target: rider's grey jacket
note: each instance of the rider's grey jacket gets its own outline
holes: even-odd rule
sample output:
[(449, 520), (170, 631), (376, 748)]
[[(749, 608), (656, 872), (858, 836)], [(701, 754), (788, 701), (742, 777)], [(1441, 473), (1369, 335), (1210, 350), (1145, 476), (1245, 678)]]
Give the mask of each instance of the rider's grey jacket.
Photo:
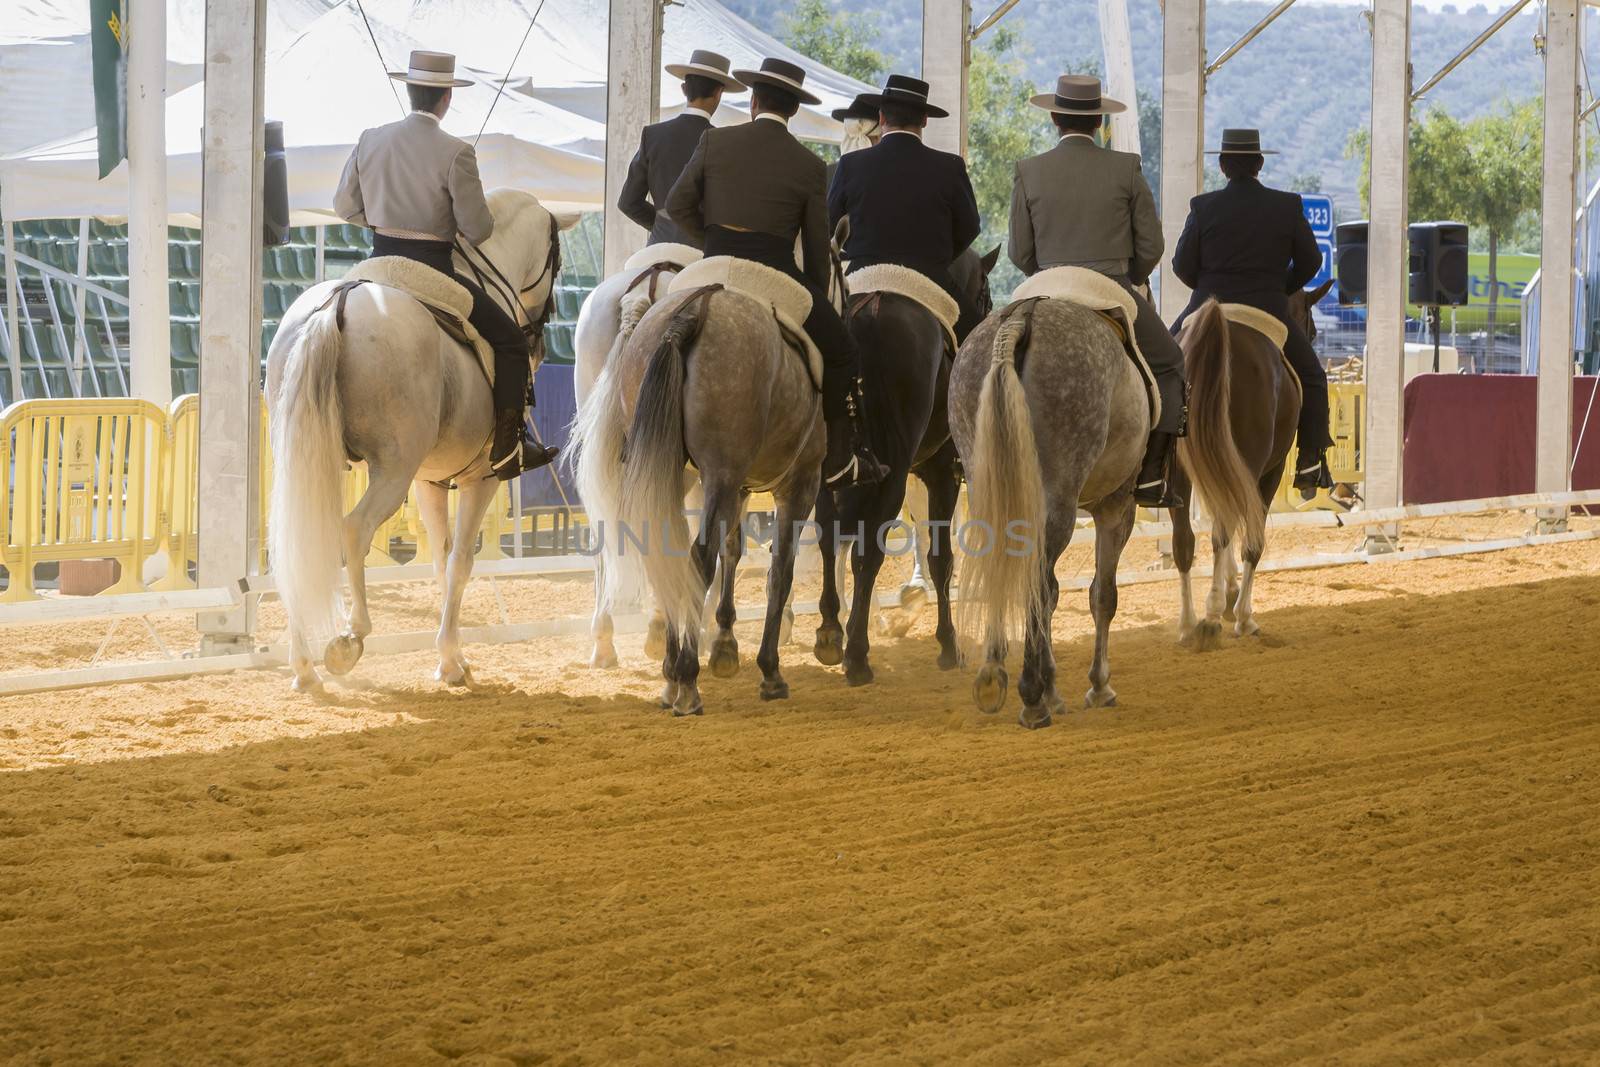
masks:
[(1057, 265), (1084, 266), (1115, 277), (1126, 277), (1135, 284), (1143, 284), (1161, 259), (1164, 241), (1152, 194), (1142, 173), (1139, 156), (1100, 147), (1087, 137), (1068, 135), (1050, 150), (1017, 163), (1011, 209), (1008, 255), (1026, 275)]
[(475, 245), (487, 239), (493, 231), (493, 220), (486, 203), (473, 145), (442, 130), (435, 115), (415, 110), (403, 120), (365, 131), (345, 167), (334, 200), (334, 208), (345, 220), (399, 237), (453, 241), (458, 232)]

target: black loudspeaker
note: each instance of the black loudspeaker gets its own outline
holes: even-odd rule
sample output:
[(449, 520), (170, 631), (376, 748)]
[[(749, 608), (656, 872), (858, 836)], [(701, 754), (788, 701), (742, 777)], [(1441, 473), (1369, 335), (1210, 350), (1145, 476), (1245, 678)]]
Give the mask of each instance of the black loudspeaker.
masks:
[(1468, 304), (1469, 288), (1468, 249), (1468, 228), (1466, 224), (1451, 222), (1425, 222), (1410, 225), (1408, 234), (1410, 267), (1408, 294), (1411, 303), (1421, 306), (1458, 306)]
[(265, 124), (265, 157), (263, 181), (263, 194), (264, 246), (285, 246), (290, 242), (286, 159), (282, 122), (270, 121)]
[(1368, 222), (1364, 220), (1340, 224), (1336, 228), (1334, 256), (1334, 265), (1338, 286), (1338, 300), (1341, 305), (1359, 304), (1366, 302), (1368, 273), (1367, 261)]

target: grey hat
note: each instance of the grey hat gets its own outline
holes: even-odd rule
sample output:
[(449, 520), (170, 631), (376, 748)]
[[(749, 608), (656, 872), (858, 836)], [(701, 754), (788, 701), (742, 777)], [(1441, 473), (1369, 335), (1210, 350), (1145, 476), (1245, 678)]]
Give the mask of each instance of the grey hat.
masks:
[(391, 78), (408, 84), (437, 88), (462, 87), (474, 84), (469, 80), (455, 77), (456, 58), (453, 54), (414, 49), (410, 54), (408, 71), (388, 73)]
[(678, 78), (686, 78), (690, 76), (703, 77), (720, 82), (725, 89), (737, 93), (743, 93), (746, 87), (730, 74), (730, 60), (726, 57), (708, 50), (696, 49), (692, 53), (688, 63), (666, 65), (665, 69), (668, 74)]
[(1033, 96), (1029, 101), (1033, 106), (1058, 114), (1085, 115), (1109, 115), (1126, 111), (1126, 104), (1103, 96), (1100, 78), (1094, 76), (1066, 74), (1059, 77), (1054, 93), (1044, 93)]
[(1276, 150), (1262, 150), (1259, 131), (1253, 128), (1225, 128), (1222, 135), (1221, 146), (1218, 150), (1207, 150), (1207, 155), (1259, 155), (1278, 154)]

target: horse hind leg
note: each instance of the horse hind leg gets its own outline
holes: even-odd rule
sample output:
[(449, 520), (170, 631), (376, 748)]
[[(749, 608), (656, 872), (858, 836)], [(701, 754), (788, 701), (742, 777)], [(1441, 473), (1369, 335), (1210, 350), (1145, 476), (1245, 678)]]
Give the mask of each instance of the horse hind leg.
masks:
[(501, 484), (497, 479), (483, 479), (461, 485), (452, 542), (445, 569), (445, 584), (439, 629), (436, 642), (440, 657), (437, 677), (447, 685), (465, 685), (470, 678), (470, 667), (462, 653), (460, 639), (460, 613), (465, 590), (475, 561), (475, 543), (485, 515)]
[(605, 576), (603, 555), (597, 554), (595, 558), (594, 583), (594, 608), (591, 625), (592, 648), (588, 666), (595, 669), (608, 669), (616, 667), (619, 663), (614, 641), (615, 625), (605, 594)]
[[(736, 536), (740, 499), (738, 488), (707, 487), (700, 535), (693, 546), (693, 558), (703, 590), (709, 588), (730, 532)], [(700, 626), (693, 626), (679, 640), (669, 680), (677, 685), (672, 707), (674, 717), (698, 716), (703, 714), (703, 701), (698, 687)], [(713, 644), (713, 661), (719, 652), (724, 658), (731, 649), (735, 671), (737, 667), (737, 646), (731, 633), (732, 607), (730, 598), (727, 630), (720, 627)]]
[(1220, 645), (1224, 613), (1232, 608), (1227, 596), (1231, 580), (1233, 552), (1228, 532), (1214, 526), (1211, 535), (1213, 554), (1213, 569), (1210, 587), (1207, 594), (1205, 617), (1195, 626), (1193, 646), (1197, 652), (1215, 651)]
[[(787, 486), (778, 493), (767, 585), (767, 612), (757, 662), (763, 676), (759, 694), (763, 701), (788, 699), (790, 687), (781, 675), (779, 649), (783, 642), (783, 619), (789, 610), (788, 603), (792, 590), (801, 524), (817, 495), (817, 474), (814, 465), (806, 484)], [(825, 570), (832, 570), (831, 559), (824, 558)]]
[(840, 589), (842, 585), (838, 555), (840, 544), (838, 537), (837, 520), (831, 493), (823, 492), (817, 499), (816, 516), (821, 567), (822, 589), (819, 601), (821, 621), (816, 631), (813, 653), (818, 662), (826, 666), (835, 666), (842, 662), (844, 654), (844, 632), (839, 616), (841, 605)]
[(720, 678), (730, 678), (736, 676), (740, 667), (738, 644), (732, 628), (736, 620), (735, 592), (738, 567), (743, 547), (743, 526), (736, 520), (725, 529), (715, 529), (720, 538), (714, 578), (721, 578), (708, 586), (708, 604), (713, 603), (711, 595), (715, 590), (714, 612), (715, 636), (712, 641), (708, 659), (713, 674)]
[(928, 571), (932, 578), (938, 609), (936, 636), (940, 646), (938, 665), (941, 670), (951, 670), (960, 664), (960, 655), (951, 611), (950, 590), (954, 568), (953, 538), (951, 524), (959, 495), (959, 483), (954, 466), (954, 442), (947, 442), (936, 459), (922, 474), (928, 489)]
[[(1253, 585), (1257, 567), (1264, 553), (1266, 531), (1264, 521), (1261, 528), (1247, 531), (1244, 537), (1243, 558), (1243, 572), (1234, 601), (1235, 635), (1239, 637), (1258, 635), (1260, 629), (1254, 618), (1253, 605)], [(1260, 487), (1264, 500), (1270, 508), (1271, 496), (1282, 479), (1282, 465), (1280, 464), (1262, 478)]]
[(1136, 512), (1130, 496), (1106, 503), (1094, 512), (1096, 535), (1096, 571), (1090, 592), (1091, 607), (1096, 629), (1095, 652), (1089, 675), (1091, 686), (1084, 699), (1087, 707), (1115, 706), (1117, 697), (1110, 685), (1109, 632), (1118, 604), (1117, 571), (1122, 553), (1133, 527)]
[(323, 653), (324, 664), (332, 675), (346, 675), (355, 667), (364, 650), (364, 639), (372, 630), (365, 580), (365, 556), (378, 527), (404, 504), (410, 485), (410, 473), (402, 473), (399, 465), (386, 466), (369, 463), (369, 484), (355, 508), (345, 517), (342, 528), (342, 549), (352, 596), (350, 630), (331, 639)]
[[(1059, 599), (1059, 582), (1054, 572), (1056, 562), (1069, 544), (1075, 529), (1076, 507), (1068, 507), (1063, 514), (1053, 512), (1047, 522), (1040, 580), (1043, 585), (1037, 611), (1028, 619), (1023, 664), (1017, 687), (1018, 695), (1023, 705), (1018, 722), (1027, 729), (1038, 729), (1052, 725), (1055, 714), (1064, 714), (1066, 709), (1056, 690), (1056, 669), (1052, 646), (1052, 621)], [(1070, 498), (1076, 500), (1075, 491)]]

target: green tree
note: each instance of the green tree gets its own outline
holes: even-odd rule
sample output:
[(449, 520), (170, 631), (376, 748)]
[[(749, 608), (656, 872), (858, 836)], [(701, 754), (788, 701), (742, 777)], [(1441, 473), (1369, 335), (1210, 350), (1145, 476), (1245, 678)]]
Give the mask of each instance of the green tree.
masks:
[[(1519, 223), (1540, 206), (1541, 170), (1536, 161), (1542, 157), (1542, 100), (1534, 97), (1464, 123), (1438, 108), (1431, 109), (1412, 124), (1409, 136), (1408, 210), (1412, 221), (1450, 220), (1463, 222), (1486, 233), (1490, 292), (1486, 327), (1492, 340), (1496, 326), (1498, 298), (1498, 253), (1501, 242), (1518, 231)], [(1359, 189), (1364, 210), (1370, 212), (1370, 143), (1368, 131), (1359, 129), (1349, 140), (1346, 155), (1360, 160)]]
[(835, 70), (869, 83), (877, 83), (888, 68), (888, 58), (869, 43), (878, 37), (877, 20), (875, 16), (837, 11), (828, 0), (797, 0), (792, 10), (781, 17), (780, 38), (789, 46), (802, 54)]
[[(980, 251), (1005, 242), (1008, 233), (1010, 204), (1016, 161), (1044, 150), (1053, 142), (1048, 114), (1029, 106), (1034, 88), (1017, 53), (1019, 38), (1016, 25), (1000, 24), (991, 31), (985, 42), (972, 50), (968, 82), (968, 148), (969, 170), (984, 227), (977, 244)], [(991, 287), (998, 303), (1022, 280), (1019, 272), (1003, 257), (991, 276)]]

